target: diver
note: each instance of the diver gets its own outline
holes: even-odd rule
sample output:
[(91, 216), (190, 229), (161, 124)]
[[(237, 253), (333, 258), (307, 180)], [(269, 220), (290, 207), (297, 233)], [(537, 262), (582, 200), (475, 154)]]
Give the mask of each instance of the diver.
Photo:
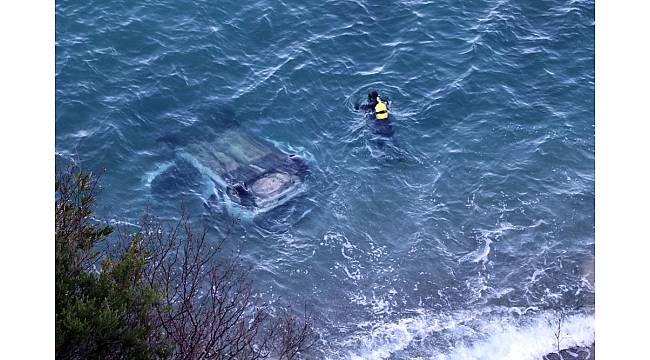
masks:
[(358, 102), (355, 106), (355, 110), (360, 110), (365, 112), (369, 112), (374, 111), (374, 109), (377, 104), (377, 99), (379, 96), (377, 92), (378, 91), (371, 91), (368, 93), (367, 102), (364, 104), (358, 104)]
[(378, 92), (373, 90), (368, 93), (367, 103), (355, 106), (355, 110), (360, 110), (370, 114), (371, 112), (374, 119), (374, 133), (386, 137), (390, 137), (393, 135), (394, 131), (390, 123), (389, 109), (388, 108), (389, 104), (387, 100), (382, 99), (379, 95)]

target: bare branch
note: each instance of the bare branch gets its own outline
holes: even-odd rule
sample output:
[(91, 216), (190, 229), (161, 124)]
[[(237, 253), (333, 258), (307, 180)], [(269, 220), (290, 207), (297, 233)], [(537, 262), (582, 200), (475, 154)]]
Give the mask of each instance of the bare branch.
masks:
[(305, 309), (304, 319), (300, 319), (283, 310), (277, 318), (270, 317), (268, 305), (259, 304), (255, 297), (249, 275), (250, 269), (241, 266), (237, 258), (221, 256), (225, 237), (212, 242), (208, 239), (206, 231), (195, 233), (183, 215), (178, 223), (165, 229), (154, 218), (148, 217), (143, 221), (140, 234), (147, 253), (146, 277), (149, 285), (165, 294), (163, 301), (155, 316), (161, 330), (174, 345), (173, 359), (265, 359), (271, 357), (279, 359), (296, 359), (313, 345), (312, 323)]

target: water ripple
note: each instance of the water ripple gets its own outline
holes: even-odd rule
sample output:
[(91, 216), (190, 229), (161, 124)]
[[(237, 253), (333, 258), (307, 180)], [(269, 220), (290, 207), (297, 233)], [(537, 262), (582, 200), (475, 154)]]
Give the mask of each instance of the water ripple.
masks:
[[(465, 3), (406, 0), (397, 3), (335, 0), (306, 4), (294, 1), (212, 2), (206, 1), (82, 2), (69, 0), (56, 3), (56, 162), (75, 161), (94, 170), (106, 169), (98, 216), (114, 216), (118, 221), (135, 223), (145, 208), (171, 220), (178, 216), (178, 203), (183, 202), (193, 211), (192, 221), (203, 222), (216, 231), (229, 223), (227, 214), (206, 212), (202, 207), (200, 179), (175, 179), (186, 187), (159, 196), (152, 192), (152, 177), (175, 163), (173, 151), (155, 139), (180, 130), (189, 137), (218, 136), (221, 125), (233, 122), (284, 151), (306, 157), (310, 167), (307, 193), (270, 215), (239, 226), (232, 244), (252, 266), (261, 293), (307, 301), (315, 307), (323, 347), (317, 358), (470, 358), (477, 353), (512, 354), (499, 345), (506, 336), (543, 336), (549, 329), (538, 326), (558, 308), (578, 308), (571, 319), (574, 343), (589, 342), (593, 308), (594, 176), (594, 1), (556, 0), (525, 3), (502, 0)], [(353, 109), (374, 88), (390, 100), (395, 134), (388, 142), (373, 136), (373, 123)]]

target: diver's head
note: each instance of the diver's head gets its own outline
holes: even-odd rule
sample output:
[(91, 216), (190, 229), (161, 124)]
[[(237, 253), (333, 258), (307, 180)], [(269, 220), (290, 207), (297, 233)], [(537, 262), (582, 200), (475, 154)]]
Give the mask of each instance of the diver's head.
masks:
[(373, 101), (375, 101), (378, 97), (379, 96), (377, 91), (370, 91), (368, 94), (368, 100), (372, 102)]

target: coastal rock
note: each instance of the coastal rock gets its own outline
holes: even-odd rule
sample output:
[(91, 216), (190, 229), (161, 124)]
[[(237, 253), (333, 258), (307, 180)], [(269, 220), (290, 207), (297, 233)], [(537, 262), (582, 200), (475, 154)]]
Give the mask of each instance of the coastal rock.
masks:
[(559, 354), (557, 353), (550, 353), (544, 356), (542, 360), (595, 360), (595, 343), (588, 347), (574, 347), (567, 349), (561, 350)]

